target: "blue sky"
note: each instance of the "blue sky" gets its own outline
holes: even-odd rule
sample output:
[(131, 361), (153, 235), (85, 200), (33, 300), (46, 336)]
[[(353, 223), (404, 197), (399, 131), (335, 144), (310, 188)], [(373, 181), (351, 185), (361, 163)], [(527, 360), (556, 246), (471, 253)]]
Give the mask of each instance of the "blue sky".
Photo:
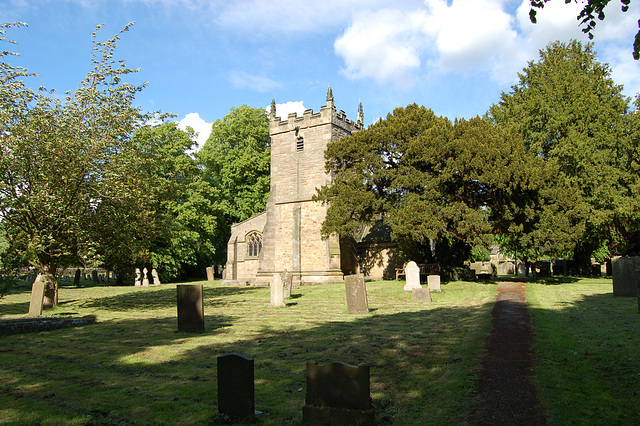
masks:
[[(173, 112), (182, 125), (191, 125), (205, 139), (212, 122), (225, 116), (233, 106), (267, 107), (275, 98), (279, 115), (284, 118), (290, 111), (317, 110), (325, 103), (327, 88), (332, 86), (336, 107), (355, 120), (359, 102), (363, 103), (366, 126), (400, 106), (416, 102), (448, 118), (481, 116), (517, 81), (517, 74), (552, 40), (588, 39), (578, 28), (576, 17), (582, 7), (578, 4), (565, 5), (563, 0), (552, 0), (538, 15), (538, 25), (529, 23), (529, 0), (327, 0), (314, 2), (281, 0), (0, 0), (0, 17), (3, 22), (26, 21), (28, 28), (10, 29), (6, 38), (17, 41), (17, 46), (2, 45), (21, 54), (10, 61), (41, 75), (32, 85), (44, 85), (61, 93), (76, 88), (90, 68), (91, 35), (96, 25), (104, 23), (98, 37), (101, 41), (114, 35), (129, 22), (137, 22), (120, 40), (117, 56), (141, 71), (129, 81), (150, 83), (136, 99), (144, 110)], [(601, 62), (609, 62), (615, 82), (624, 85), (628, 97), (640, 92), (640, 62), (632, 60), (631, 47), (640, 16), (640, 1), (632, 1), (630, 11), (622, 14), (618, 0), (613, 0), (606, 11), (606, 19), (596, 26), (595, 47)]]

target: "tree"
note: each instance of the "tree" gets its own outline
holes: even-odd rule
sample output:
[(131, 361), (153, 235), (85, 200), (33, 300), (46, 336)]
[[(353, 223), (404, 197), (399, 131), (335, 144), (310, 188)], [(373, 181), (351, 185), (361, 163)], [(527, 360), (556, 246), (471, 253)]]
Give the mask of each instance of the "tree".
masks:
[(107, 210), (99, 206), (108, 204), (133, 206), (146, 194), (138, 190), (140, 183), (137, 173), (139, 157), (132, 139), (133, 132), (151, 117), (132, 105), (135, 96), (145, 85), (133, 86), (123, 81), (123, 77), (137, 71), (126, 67), (124, 62), (113, 59), (116, 43), (122, 33), (129, 30), (128, 26), (105, 42), (96, 41), (98, 26), (92, 36), (92, 69), (73, 93), (68, 93), (62, 101), (42, 90), (36, 92), (28, 88), (21, 79), (29, 75), (24, 69), (13, 67), (5, 61), (7, 56), (3, 52), (0, 73), (1, 90), (0, 95), (0, 217), (5, 227), (12, 252), (20, 254), (38, 268), (46, 281), (45, 306), (55, 305), (57, 301), (56, 268), (76, 259), (86, 240), (86, 233), (98, 212)]
[(629, 100), (621, 94), (622, 88), (611, 80), (609, 67), (598, 62), (591, 43), (584, 46), (575, 40), (567, 44), (556, 41), (540, 52), (540, 60), (529, 64), (519, 76), (519, 83), (513, 86), (511, 92), (502, 94), (500, 103), (490, 108), (490, 119), (502, 126), (516, 126), (523, 139), (527, 151), (554, 166), (565, 183), (578, 192), (585, 223), (585, 231), (573, 251), (574, 257), (586, 265), (592, 252), (607, 242), (612, 253), (625, 254), (622, 241), (637, 228), (640, 209), (639, 200), (634, 189), (638, 186), (637, 151), (628, 132), (630, 127)]
[(256, 109), (246, 106), (230, 109), (232, 111), (221, 120), (216, 120), (212, 126), (212, 132), (202, 148), (197, 154), (197, 158), (203, 169), (201, 178), (215, 191), (215, 199), (210, 200), (219, 214), (217, 224), (215, 247), (215, 256), (218, 263), (225, 263), (226, 244), (230, 235), (230, 228), (233, 223), (245, 220), (260, 212), (264, 211), (270, 188), (270, 148), (269, 119), (264, 109)]
[[(585, 4), (583, 0), (584, 7), (576, 18), (580, 21), (580, 25), (583, 26), (582, 31), (588, 35), (590, 40), (594, 38), (594, 32), (596, 25), (596, 18), (601, 21), (605, 19), (604, 9), (610, 2), (610, 0), (587, 0)], [(531, 7), (529, 15), (532, 23), (537, 23), (537, 12), (535, 8), (542, 9), (549, 0), (530, 0)], [(640, 29), (635, 36), (633, 46), (633, 56), (635, 60), (640, 59)], [(624, 12), (628, 11), (631, 0), (620, 0), (622, 5), (620, 9)], [(571, 0), (565, 0), (566, 4), (571, 3)], [(640, 20), (637, 25), (640, 27)]]

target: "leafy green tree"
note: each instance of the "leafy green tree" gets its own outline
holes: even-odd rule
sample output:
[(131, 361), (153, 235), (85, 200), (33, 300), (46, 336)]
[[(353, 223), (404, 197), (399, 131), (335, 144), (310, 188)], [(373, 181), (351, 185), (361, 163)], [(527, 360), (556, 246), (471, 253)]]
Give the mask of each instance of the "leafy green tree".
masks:
[(100, 43), (96, 39), (99, 26), (92, 36), (92, 69), (73, 93), (67, 93), (63, 101), (42, 91), (32, 91), (21, 80), (29, 74), (25, 70), (6, 63), (7, 55), (3, 52), (0, 70), (0, 151), (0, 217), (5, 227), (12, 252), (18, 253), (37, 267), (46, 280), (45, 307), (57, 304), (56, 268), (75, 259), (86, 240), (86, 233), (101, 205), (135, 203), (137, 193), (144, 197), (144, 192), (134, 190), (139, 187), (137, 150), (131, 138), (135, 130), (151, 117), (132, 105), (136, 94), (144, 86), (133, 86), (123, 81), (123, 77), (135, 71), (113, 57), (117, 41), (122, 33), (130, 29), (128, 25), (112, 38)]
[[(598, 62), (591, 43), (584, 46), (575, 40), (569, 43), (552, 43), (540, 53), (540, 60), (529, 64), (519, 76), (519, 83), (513, 86), (511, 92), (502, 94), (500, 102), (490, 109), (490, 119), (502, 126), (515, 126), (522, 136), (527, 152), (543, 160), (556, 169), (565, 187), (574, 188), (581, 199), (572, 211), (581, 213), (585, 223), (585, 229), (573, 251), (574, 258), (586, 264), (592, 252), (607, 242), (613, 254), (626, 252), (621, 242), (637, 229), (640, 209), (636, 190), (638, 184), (637, 161), (637, 148), (629, 135), (630, 122), (629, 101), (621, 94), (622, 88), (611, 80), (609, 67)], [(569, 202), (558, 199), (563, 206)], [(558, 222), (556, 230), (562, 225)]]
[(218, 263), (225, 263), (226, 246), (230, 233), (230, 228), (233, 223), (243, 221), (265, 210), (270, 188), (270, 150), (269, 119), (264, 109), (255, 109), (245, 105), (231, 110), (222, 120), (216, 120), (212, 126), (212, 132), (202, 148), (196, 156), (202, 167), (202, 180), (210, 186), (216, 198), (208, 198), (218, 213), (214, 245), (214, 255)]
[[(585, 5), (577, 17), (584, 33), (588, 34), (590, 40), (593, 39), (596, 25), (596, 18), (602, 22), (605, 18), (604, 8), (610, 3), (610, 0), (587, 0), (586, 2), (581, 1)], [(549, 0), (530, 0), (531, 7), (529, 15), (532, 23), (537, 23), (537, 9), (542, 9)], [(633, 56), (636, 61), (640, 58), (640, 29), (635, 36), (633, 46)], [(621, 9), (624, 13), (628, 11), (631, 0), (620, 0), (621, 4)], [(570, 0), (565, 0), (566, 5), (572, 2)], [(640, 26), (640, 21), (638, 25)]]

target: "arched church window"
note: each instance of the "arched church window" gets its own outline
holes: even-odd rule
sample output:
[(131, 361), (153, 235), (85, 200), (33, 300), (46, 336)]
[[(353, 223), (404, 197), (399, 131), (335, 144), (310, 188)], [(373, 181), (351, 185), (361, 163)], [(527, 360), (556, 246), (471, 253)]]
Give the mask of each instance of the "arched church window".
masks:
[(248, 257), (258, 257), (262, 248), (262, 236), (258, 231), (254, 231), (247, 234), (247, 251)]

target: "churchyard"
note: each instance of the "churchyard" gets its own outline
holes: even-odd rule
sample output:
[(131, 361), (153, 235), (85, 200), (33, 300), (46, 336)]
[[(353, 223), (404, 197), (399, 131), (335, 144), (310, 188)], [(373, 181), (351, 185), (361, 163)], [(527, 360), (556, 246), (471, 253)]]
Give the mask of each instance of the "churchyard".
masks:
[[(203, 286), (204, 333), (178, 332), (175, 284), (147, 287), (73, 286), (62, 282), (59, 306), (44, 314), (58, 317), (96, 315), (95, 324), (57, 330), (0, 336), (0, 421), (21, 424), (191, 424), (224, 423), (227, 419), (217, 409), (217, 357), (234, 352), (254, 360), (255, 409), (260, 412), (253, 420), (259, 424), (300, 424), (305, 401), (307, 361), (321, 364), (339, 361), (352, 365), (369, 363), (371, 394), (377, 424), (464, 424), (468, 407), (474, 402), (475, 380), (484, 339), (491, 329), (491, 311), (497, 286), (490, 282), (464, 282), (442, 283), (441, 292), (431, 292), (431, 302), (421, 303), (403, 290), (404, 281), (366, 282), (368, 314), (349, 314), (344, 284), (295, 287), (283, 307), (270, 307), (270, 288), (221, 286), (219, 281), (189, 283)], [(613, 297), (610, 279), (565, 279), (538, 280), (527, 284), (527, 296), (536, 337), (535, 348), (539, 361), (536, 378), (552, 424), (588, 423), (631, 424), (640, 420), (638, 349), (640, 341), (637, 331), (640, 316), (635, 298)], [(26, 286), (0, 300), (0, 320), (25, 315), (29, 307), (29, 290)]]

